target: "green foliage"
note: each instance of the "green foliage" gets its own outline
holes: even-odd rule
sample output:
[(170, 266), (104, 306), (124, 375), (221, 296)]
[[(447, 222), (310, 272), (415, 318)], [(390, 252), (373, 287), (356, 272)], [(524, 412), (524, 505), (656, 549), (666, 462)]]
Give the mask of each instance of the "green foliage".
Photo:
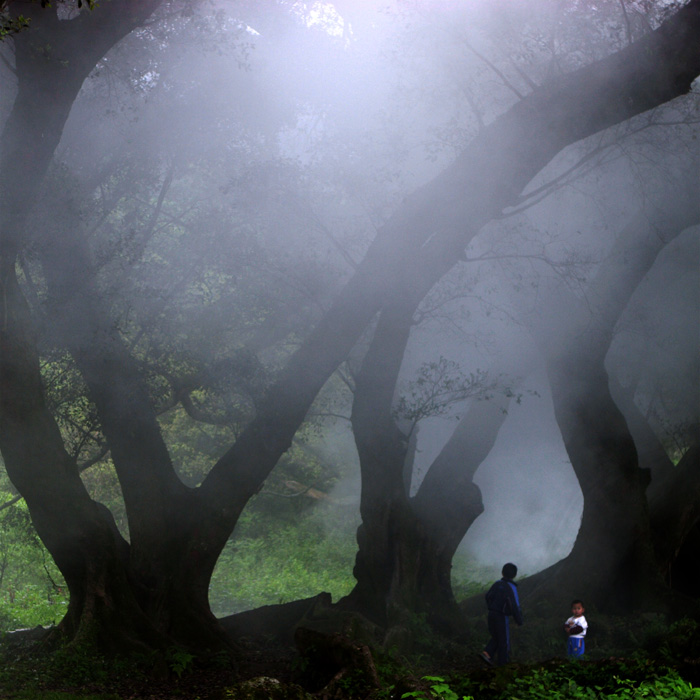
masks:
[[(176, 470), (183, 482), (190, 486), (197, 486), (202, 480), (213, 463), (213, 455), (222, 453), (226, 445), (233, 442), (234, 434), (230, 427), (198, 423), (188, 416), (182, 408), (175, 408), (160, 417), (161, 428)], [(197, 401), (202, 392), (195, 392), (193, 400)]]
[[(422, 680), (427, 682), (429, 685), (428, 691), (410, 691), (402, 694), (400, 698), (414, 698), (417, 700), (460, 700), (459, 696), (450, 686), (445, 679), (439, 676), (423, 676)], [(473, 696), (462, 696), (462, 700), (473, 700)]]
[(668, 669), (657, 669), (648, 662), (612, 665), (614, 664), (591, 665), (583, 663), (567, 663), (550, 668), (536, 668), (513, 679), (499, 696), (499, 700), (538, 700), (544, 697), (556, 700), (640, 700), (644, 698), (659, 700), (700, 700), (700, 690), (693, 688), (691, 684), (680, 677), (676, 671)]
[(490, 392), (497, 388), (497, 383), (489, 379), (488, 374), (481, 370), (465, 374), (459, 364), (441, 356), (438, 361), (423, 363), (418, 370), (415, 379), (403, 387), (401, 395), (394, 410), (396, 416), (415, 423), (428, 416), (439, 416), (447, 414), (454, 404), (475, 396), (485, 397)]
[(15, 34), (29, 27), (30, 22), (30, 18), (27, 18), (22, 15), (20, 15), (15, 18), (0, 17), (0, 41), (4, 40), (7, 37)]
[(256, 531), (259, 523), (255, 514), (248, 514), (247, 519), (223, 552), (213, 574), (210, 591), (210, 604), (216, 615), (224, 615), (269, 604), (286, 602), (315, 595), (321, 591), (330, 592), (335, 599), (350, 592), (355, 582), (351, 574), (356, 548), (354, 535), (357, 524), (355, 513), (347, 513), (333, 520), (325, 520), (330, 514), (328, 509), (322, 507), (315, 511), (299, 517), (296, 523), (279, 526), (279, 522), (265, 523), (264, 532)]
[(0, 630), (4, 631), (21, 628), (31, 628), (40, 625), (44, 626), (58, 623), (64, 616), (68, 601), (62, 591), (55, 592), (47, 585), (26, 584), (19, 590), (6, 592), (0, 604)]
[(47, 405), (56, 419), (65, 443), (66, 449), (73, 457), (79, 465), (89, 460), (99, 453), (104, 443), (95, 407), (88, 398), (84, 382), (70, 354), (61, 350), (51, 350), (42, 358), (41, 365), (42, 379), (45, 387)]
[(368, 693), (371, 689), (371, 685), (368, 681), (365, 671), (363, 669), (355, 668), (337, 680), (337, 685), (347, 697), (366, 697)]
[(453, 594), (458, 601), (486, 592), (494, 580), (500, 577), (500, 570), (496, 567), (483, 566), (471, 555), (458, 551), (453, 558), (451, 575)]
[[(0, 510), (0, 632), (21, 628), (26, 628), (58, 623), (64, 616), (67, 604), (66, 587), (60, 573), (36, 534), (24, 501), (20, 500)], [(15, 498), (3, 476), (0, 480), (0, 504), (9, 503)]]
[(166, 661), (171, 671), (179, 678), (186, 672), (192, 670), (195, 658), (194, 655), (179, 647), (170, 647), (166, 653)]

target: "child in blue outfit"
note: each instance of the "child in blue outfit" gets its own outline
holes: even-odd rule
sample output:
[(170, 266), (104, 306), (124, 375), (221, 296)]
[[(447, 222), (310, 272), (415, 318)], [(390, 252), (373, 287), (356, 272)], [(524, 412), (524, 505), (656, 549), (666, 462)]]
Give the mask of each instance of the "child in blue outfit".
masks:
[(488, 609), (488, 627), (491, 637), (484, 650), (479, 656), (491, 666), (497, 658), (497, 665), (508, 664), (510, 648), (509, 616), (512, 616), (518, 625), (522, 625), (523, 621), (518, 594), (517, 587), (513, 580), (517, 574), (517, 567), (511, 563), (506, 563), (502, 570), (502, 579), (494, 583), (485, 596)]
[(585, 650), (585, 637), (588, 626), (588, 624), (584, 615), (585, 611), (582, 601), (577, 599), (572, 602), (571, 609), (571, 615), (566, 621), (564, 625), (564, 629), (567, 635), (567, 656), (571, 658), (579, 658), (583, 657)]

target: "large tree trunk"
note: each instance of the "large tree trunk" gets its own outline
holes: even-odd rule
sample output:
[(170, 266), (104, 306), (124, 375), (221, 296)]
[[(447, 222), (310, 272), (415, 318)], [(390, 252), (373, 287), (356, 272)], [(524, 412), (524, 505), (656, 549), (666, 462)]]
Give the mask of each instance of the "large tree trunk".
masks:
[(380, 624), (389, 626), (404, 621), (407, 615), (424, 614), (434, 628), (453, 635), (464, 633), (464, 625), (452, 591), (451, 574), (453, 556), (467, 529), (483, 510), (480, 492), (472, 480), (475, 471), (491, 449), (505, 417), (507, 398), (501, 397), (476, 402), (466, 414), (428, 471), (415, 497), (410, 498), (406, 489), (405, 466), (410, 438), (402, 433), (392, 415), (394, 393), (412, 322), (412, 307), (408, 305), (383, 310), (371, 344), (357, 377), (351, 418), (361, 469), (362, 484), (360, 509), (362, 522), (357, 534), (358, 550), (354, 571), (357, 586), (339, 605), (355, 608)]
[(71, 596), (68, 611), (58, 630), (66, 639), (94, 641), (109, 649), (164, 643), (163, 637), (147, 618), (140, 605), (129, 569), (130, 545), (120, 536), (111, 514), (102, 505), (91, 500), (82, 483), (74, 460), (66, 453), (58, 428), (45, 403), (31, 316), (16, 279), (15, 258), (26, 237), (25, 226), (69, 114), (83, 81), (109, 49), (152, 14), (162, 0), (115, 0), (95, 13), (84, 12), (71, 21), (59, 21), (55, 11), (27, 2), (12, 2), (11, 11), (31, 17), (31, 28), (13, 38), (18, 86), (14, 104), (3, 130), (0, 152), (0, 192), (3, 204), (0, 214), (0, 286), (3, 306), (0, 361), (0, 446), (8, 474), (27, 502), (34, 525), (65, 578)]
[[(481, 225), (480, 215), (493, 206), (507, 204), (507, 189), (494, 190), (480, 182), (469, 181), (471, 170), (456, 170), (460, 160), (447, 172), (467, 188), (468, 196), (460, 203), (446, 202), (437, 223), (424, 228), (437, 232), (412, 258), (412, 247), (405, 247), (400, 280), (395, 282), (379, 321), (373, 344), (363, 366), (368, 376), (358, 383), (353, 410), (353, 422), (361, 465), (365, 459), (368, 467), (363, 470), (363, 496), (369, 504), (377, 500), (375, 488), (364, 485), (365, 478), (379, 487), (382, 479), (390, 479), (386, 500), (377, 504), (373, 515), (369, 506), (362, 509), (363, 525), (358, 537), (360, 548), (355, 569), (358, 585), (350, 597), (378, 615), (385, 609), (381, 601), (389, 598), (396, 580), (417, 581), (417, 572), (402, 577), (401, 547), (396, 532), (402, 532), (413, 539), (413, 552), (420, 550), (428, 540), (424, 527), (415, 522), (414, 515), (397, 490), (403, 461), (402, 438), (388, 416), (388, 387), (394, 392), (388, 369), (399, 371), (400, 357), (390, 355), (399, 352), (397, 338), (407, 339), (409, 317), (431, 285), (453, 263), (460, 241), (469, 240)], [(648, 598), (646, 592), (625, 590), (635, 596), (610, 597), (612, 573), (631, 565), (645, 574), (641, 581), (650, 581), (651, 545), (644, 489), (647, 484), (637, 468), (636, 451), (620, 413), (611, 398), (603, 365), (604, 354), (592, 360), (602, 340), (610, 337), (611, 327), (621, 310), (609, 305), (601, 324), (604, 328), (581, 354), (574, 354), (568, 343), (581, 332), (578, 324), (567, 337), (557, 339), (549, 350), (550, 375), (559, 410), (557, 415), (574, 468), (590, 501), (581, 532), (580, 549), (607, 541), (605, 537), (595, 536), (598, 529), (615, 540), (609, 546), (599, 545), (591, 556), (590, 591), (603, 591), (612, 605)], [(518, 130), (528, 124), (536, 130), (541, 110), (551, 108), (556, 115), (554, 95), (563, 96), (559, 89), (532, 94), (500, 119), (511, 128), (507, 134), (497, 130), (526, 172), (528, 166), (519, 158), (538, 141)], [(629, 282), (635, 274), (643, 274), (658, 253), (658, 239), (652, 223), (640, 221), (630, 228), (646, 223), (648, 239), (629, 263), (633, 273), (623, 278)], [(419, 194), (442, 203), (455, 189), (444, 181), (444, 174)], [(488, 144), (497, 174), (502, 150), (488, 139), (496, 132), (491, 130), (470, 155), (477, 162), (488, 157), (478, 149)], [(557, 581), (579, 582), (581, 571), (574, 556), (558, 567)], [(456, 214), (463, 206), (470, 213), (463, 218), (474, 226), (460, 236)], [(610, 272), (602, 271), (596, 292), (605, 298), (611, 283)], [(518, 190), (518, 172), (502, 171), (503, 182)], [(622, 439), (613, 449), (602, 430), (610, 426)], [(418, 222), (425, 212), (412, 210), (413, 201), (406, 210)], [(600, 393), (593, 407), (588, 404), (588, 390)], [(604, 486), (622, 489), (622, 497), (606, 492)], [(553, 578), (547, 585), (548, 594), (557, 589)], [(377, 339), (385, 336), (385, 349), (380, 351)], [(543, 154), (539, 151), (527, 154), (534, 161)], [(575, 123), (574, 129), (584, 125), (590, 115)], [(608, 423), (594, 420), (599, 414), (607, 417)], [(444, 188), (441, 193), (431, 189), (437, 183)], [(415, 226), (405, 222), (406, 230), (415, 232)], [(372, 527), (365, 513), (374, 518), (376, 524)], [(532, 114), (529, 100), (537, 103)], [(571, 135), (572, 123), (563, 128)], [(528, 111), (532, 122), (523, 116)], [(392, 270), (382, 272), (387, 278)]]
[[(700, 437), (698, 427), (694, 429), (694, 441), (678, 464), (674, 465), (655, 433), (634, 402), (633, 391), (625, 390), (615, 381), (611, 381), (611, 389), (614, 400), (624, 414), (637, 447), (641, 467), (649, 470), (651, 481), (646, 493), (649, 506), (653, 541), (658, 566), (667, 584), (675, 590), (678, 583), (683, 591), (688, 588), (684, 574), (674, 577), (674, 565), (680, 554), (686, 550), (685, 543), (694, 541), (696, 528), (700, 522)], [(682, 561), (679, 566), (685, 569), (685, 565)]]
[[(649, 488), (649, 503), (653, 541), (659, 568), (668, 584), (674, 589), (674, 565), (687, 542), (697, 542), (697, 528), (700, 523), (700, 443), (696, 442), (686, 452), (681, 460), (654, 489)], [(679, 583), (686, 578), (679, 572)], [(683, 567), (684, 563), (680, 561), (679, 566)]]
[(474, 401), (450, 438), (432, 464), (411, 503), (415, 515), (422, 524), (426, 537), (415, 545), (411, 555), (418, 561), (416, 591), (434, 626), (462, 633), (466, 630), (461, 624), (461, 613), (454, 598), (451, 579), (452, 561), (459, 545), (473, 523), (484, 510), (480, 490), (473, 480), (475, 472), (488, 455), (495, 444), (498, 433), (506, 418), (506, 413), (510, 398), (504, 394), (497, 393), (492, 398)]
[(218, 647), (228, 642), (208, 606), (208, 587), (213, 566), (231, 530), (219, 535), (220, 548), (213, 546), (202, 504), (175, 477), (141, 378), (110, 325), (111, 319), (99, 306), (98, 290), (91, 287), (91, 268), (71, 228), (41, 250), (55, 256), (45, 266), (54, 296), (52, 309), (65, 324), (63, 346), (73, 350), (100, 412), (116, 462), (129, 465), (118, 474), (128, 504), (131, 546), (120, 536), (108, 510), (88, 497), (74, 462), (65, 451), (58, 428), (44, 403), (31, 315), (17, 283), (14, 263), (16, 254), (28, 236), (25, 227), (75, 99), (86, 77), (109, 49), (150, 16), (163, 0), (115, 0), (72, 20), (59, 21), (54, 10), (40, 8), (34, 3), (13, 2), (12, 11), (31, 16), (31, 28), (14, 38), (18, 89), (15, 103), (3, 131), (0, 155), (0, 185), (3, 203), (0, 224), (1, 277), (3, 298), (2, 393), (0, 446), (10, 478), (27, 501), (35, 527), (65, 578), (70, 592), (70, 605), (59, 630), (69, 639), (95, 639), (106, 648), (148, 644), (162, 646), (178, 642), (197, 648)]
[(59, 629), (68, 639), (91, 640), (95, 638), (107, 648), (122, 647), (156, 640), (158, 636), (141, 611), (130, 586), (128, 571), (129, 546), (120, 535), (108, 510), (90, 498), (80, 478), (77, 466), (65, 450), (59, 430), (44, 401), (38, 358), (31, 333), (30, 314), (11, 268), (3, 277), (3, 324), (0, 333), (0, 445), (8, 474), (26, 500), (34, 526), (65, 578), (70, 594), (69, 609)]
[(130, 542), (128, 572), (141, 608), (151, 623), (165, 638), (198, 650), (221, 648), (228, 645), (227, 637), (208, 607), (208, 591), (212, 572), (231, 531), (228, 524), (208, 509), (196, 490), (186, 487), (176, 474), (147, 390), (147, 383), (117, 330), (96, 282), (95, 269), (76, 219), (64, 234), (64, 244), (56, 250), (45, 245), (39, 253), (55, 312), (53, 341), (72, 353), (101, 419), (101, 428), (107, 440), (124, 499), (128, 518)]
[(567, 451), (581, 488), (584, 504), (581, 526), (573, 550), (567, 558), (548, 574), (545, 586), (548, 602), (554, 594), (560, 606), (567, 606), (565, 598), (580, 597), (601, 609), (623, 611), (650, 604), (658, 597), (660, 581), (656, 576), (645, 491), (648, 481), (648, 473), (639, 469), (636, 450), (623, 416), (610, 396), (607, 374), (603, 367), (603, 359), (572, 351), (566, 357), (548, 361), (548, 372), (557, 422)]
[(414, 542), (421, 537), (418, 524), (412, 514), (404, 481), (404, 465), (407, 455), (408, 437), (401, 432), (394, 421), (391, 411), (396, 382), (410, 332), (413, 310), (410, 305), (386, 310), (380, 316), (372, 341), (356, 379), (351, 421), (361, 467), (361, 491), (360, 510), (362, 522), (357, 535), (359, 547), (353, 572), (357, 581), (355, 588), (340, 604), (356, 608), (383, 626), (390, 623), (387, 613), (398, 601), (394, 600), (400, 593), (397, 586), (406, 539)]
[[(131, 546), (120, 536), (109, 510), (89, 498), (74, 460), (65, 452), (57, 425), (45, 405), (34, 341), (30, 336), (30, 315), (15, 279), (6, 274), (4, 293), (6, 320), (2, 333), (0, 444), (9, 475), (26, 500), (36, 529), (64, 576), (70, 592), (70, 606), (59, 630), (67, 640), (92, 639), (108, 650), (144, 645), (169, 646), (176, 642), (199, 651), (229, 646), (229, 641), (208, 606), (208, 590), (213, 568), (230, 533), (227, 527), (217, 526), (190, 490), (177, 481), (173, 473), (169, 491), (165, 492), (165, 479), (159, 482), (160, 488), (142, 508), (130, 508)], [(130, 385), (128, 380), (129, 356), (118, 358), (119, 342), (113, 337), (112, 353), (91, 344), (101, 337), (97, 332), (89, 345), (78, 350), (68, 342), (77, 355), (95, 349), (95, 360), (120, 368), (118, 377), (102, 368), (95, 379), (91, 362), (83, 357), (83, 372), (100, 405), (103, 400), (111, 405), (103, 414), (122, 421), (105, 428), (116, 463), (149, 470), (163, 452), (156, 426), (139, 419), (147, 402), (139, 384)], [(79, 284), (77, 298), (84, 302), (63, 307), (82, 314), (96, 332), (102, 326), (87, 307), (91, 298)], [(132, 496), (128, 469), (120, 469), (123, 492), (130, 505)], [(155, 480), (156, 469), (146, 472)]]
[(522, 591), (537, 599), (556, 600), (563, 606), (567, 597), (579, 596), (605, 610), (628, 610), (635, 607), (661, 605), (666, 596), (654, 551), (646, 492), (651, 479), (650, 471), (640, 469), (636, 447), (625, 418), (613, 399), (604, 362), (616, 322), (633, 292), (651, 267), (661, 248), (700, 218), (697, 181), (680, 185), (655, 210), (642, 212), (621, 233), (612, 252), (589, 285), (586, 303), (561, 289), (549, 300), (548, 315), (565, 321), (554, 338), (546, 333), (547, 319), (533, 320), (534, 336), (546, 360), (556, 419), (568, 454), (583, 493), (584, 507), (581, 525), (574, 548), (567, 558), (527, 581)]

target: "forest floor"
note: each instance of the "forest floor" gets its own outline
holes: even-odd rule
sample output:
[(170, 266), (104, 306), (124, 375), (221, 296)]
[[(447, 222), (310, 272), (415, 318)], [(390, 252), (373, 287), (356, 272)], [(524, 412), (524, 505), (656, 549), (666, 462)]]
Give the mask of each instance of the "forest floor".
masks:
[[(240, 647), (233, 664), (228, 656), (198, 660), (176, 649), (152, 658), (106, 660), (88, 652), (48, 653), (35, 645), (12, 649), (9, 644), (0, 644), (0, 698), (19, 700), (306, 700), (398, 700), (403, 697), (419, 700), (494, 700), (559, 698), (569, 700), (657, 698), (700, 700), (700, 622), (687, 620), (664, 627), (658, 621), (641, 634), (631, 637), (622, 634), (624, 630), (634, 630), (635, 620), (615, 619), (619, 645), (616, 650), (599, 639), (591, 643), (588, 658), (581, 662), (568, 662), (561, 654), (559, 638), (552, 644), (546, 635), (539, 635), (536, 623), (530, 626), (529, 634), (514, 634), (514, 663), (501, 668), (486, 667), (477, 655), (481, 644), (456, 644), (426, 637), (408, 654), (374, 649), (371, 657), (374, 668), (371, 673), (359, 666), (342, 669), (342, 661), (320, 654), (303, 657), (293, 645), (247, 640)], [(378, 685), (369, 677), (375, 672)]]
[(179, 677), (173, 674), (164, 679), (145, 675), (136, 678), (130, 673), (113, 672), (103, 678), (80, 682), (40, 679), (28, 684), (19, 678), (0, 684), (0, 698), (15, 700), (398, 700), (404, 696), (421, 700), (511, 700), (514, 696), (526, 700), (542, 700), (550, 697), (574, 700), (634, 699), (700, 700), (700, 665), (692, 669), (686, 663), (675, 669), (648, 660), (643, 661), (625, 658), (585, 662), (573, 665), (557, 658), (537, 664), (513, 664), (496, 670), (470, 664), (461, 668), (446, 668), (442, 663), (439, 671), (426, 667), (405, 667), (379, 688), (369, 689), (356, 679), (327, 691), (318, 689), (309, 694), (297, 683), (288, 665), (271, 653), (267, 666), (259, 657), (247, 668), (240, 667), (237, 672), (230, 669), (190, 668)]

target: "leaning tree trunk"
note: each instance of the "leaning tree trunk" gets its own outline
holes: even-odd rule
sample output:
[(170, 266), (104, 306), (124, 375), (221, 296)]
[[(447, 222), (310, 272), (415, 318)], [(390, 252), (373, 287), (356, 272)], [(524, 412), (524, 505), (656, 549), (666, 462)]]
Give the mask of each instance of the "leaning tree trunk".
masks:
[[(289, 445), (313, 398), (350, 350), (380, 308), (389, 300), (400, 305), (406, 291), (420, 299), (463, 255), (464, 248), (484, 225), (514, 203), (527, 183), (564, 147), (688, 92), (700, 69), (700, 52), (696, 47), (696, 37), (700, 32), (700, 0), (693, 0), (660, 28), (619, 52), (540, 87), (490, 124), (441, 175), (412, 194), (379, 231), (362, 263), (327, 313), (292, 358), (269, 393), (256, 418), (215, 465), (201, 486), (212, 507), (239, 512)], [(489, 176), (484, 177), (483, 163), (490, 163)], [(239, 471), (239, 478), (232, 479), (231, 471)]]
[[(161, 489), (144, 490), (144, 481), (130, 485), (127, 470), (121, 470), (123, 492), (131, 507), (131, 545), (120, 536), (109, 510), (89, 498), (74, 460), (65, 452), (60, 432), (44, 401), (35, 342), (31, 335), (29, 310), (13, 276), (7, 272), (3, 292), (5, 314), (0, 365), (0, 445), (9, 475), (26, 499), (34, 525), (66, 580), (70, 595), (69, 609), (58, 630), (63, 639), (76, 642), (90, 640), (106, 650), (181, 645), (201, 651), (227, 648), (231, 644), (207, 605), (209, 582), (219, 554), (229, 535), (229, 529), (215, 522), (193, 493), (174, 478), (167, 492), (164, 478), (158, 482)], [(111, 405), (103, 414), (111, 418), (104, 427), (117, 465), (125, 461), (139, 469), (152, 468), (163, 453), (156, 434), (150, 430), (140, 384), (131, 384), (125, 372), (131, 358), (120, 356), (118, 341), (112, 337), (110, 352), (106, 347), (108, 341), (97, 331), (87, 346), (81, 346), (83, 373), (101, 409), (103, 401)], [(95, 332), (101, 325), (87, 308), (94, 296), (77, 294), (86, 303), (66, 306), (84, 314)], [(132, 500), (137, 497), (150, 501), (135, 510)], [(119, 367), (119, 376), (110, 373), (108, 367)], [(98, 372), (91, 362), (101, 364)]]
[(23, 31), (13, 37), (17, 91), (13, 107), (4, 125), (0, 142), (0, 197), (3, 205), (0, 214), (0, 253), (7, 262), (14, 261), (27, 237), (25, 225), (36, 201), (41, 195), (41, 185), (54, 154), (74, 102), (85, 80), (105, 54), (134, 29), (143, 24), (164, 0), (114, 0), (100, 7), (98, 12), (81, 12), (72, 20), (59, 20), (55, 9), (43, 9), (32, 1), (9, 2), (11, 16), (23, 15), (31, 21), (31, 30)]
[[(396, 377), (378, 369), (385, 365), (398, 372), (401, 355), (391, 355), (399, 352), (398, 339), (407, 342), (409, 317), (433, 284), (456, 262), (465, 244), (495, 212), (510, 203), (531, 176), (530, 167), (544, 165), (538, 161), (565, 134), (564, 138), (583, 137), (594, 122), (599, 125), (613, 114), (606, 109), (618, 102), (619, 82), (607, 83), (610, 74), (620, 75), (624, 51), (612, 58), (604, 76), (582, 69), (576, 87), (595, 88), (607, 106), (604, 111), (569, 113), (556, 137), (552, 135), (552, 120), (559, 121), (565, 93), (575, 88), (567, 76), (550, 88), (534, 92), (497, 120), (451, 167), (411, 198), (397, 216), (393, 217), (370, 249), (365, 262), (341, 296), (331, 322), (336, 321), (355, 283), (362, 285), (365, 296), (377, 288), (363, 276), (369, 273), (385, 282), (391, 280), (373, 344), (363, 367), (377, 364), (362, 384), (358, 378), (358, 390), (353, 407), (353, 420), (360, 459), (369, 462), (362, 479), (380, 481), (378, 473), (395, 474), (397, 483), (405, 455), (395, 426), (389, 426), (390, 401)], [(377, 528), (370, 528), (363, 510), (363, 530), (359, 537), (373, 550), (357, 557), (356, 575), (364, 571), (382, 574), (378, 582), (366, 574), (367, 583), (359, 583), (349, 599), (363, 601), (368, 610), (392, 589), (394, 572), (399, 571), (396, 548), (392, 541), (397, 527), (412, 532), (416, 542), (422, 542), (425, 534), (416, 527), (402, 497), (390, 489), (390, 501), (377, 508)], [(625, 470), (635, 449), (630, 439), (632, 454), (622, 449), (613, 457), (622, 459), (620, 479), (630, 491), (629, 512), (648, 525), (643, 496), (644, 484), (635, 482)], [(571, 433), (572, 461), (581, 460), (581, 478), (593, 479), (589, 456), (579, 449), (574, 434), (575, 414), (584, 407), (573, 408), (573, 416), (567, 416), (561, 406), (562, 430)], [(608, 395), (607, 382), (598, 381), (605, 372), (602, 366), (591, 374), (590, 381), (605, 391), (602, 408), (613, 419), (621, 415)], [(493, 163), (492, 180), (487, 181), (471, 167), (465, 167), (465, 159)], [(628, 548), (625, 528), (613, 531), (620, 535), (619, 557)], [(305, 345), (289, 367), (299, 371), (298, 363), (303, 363), (309, 345)], [(685, 7), (695, 21), (700, 20), (700, 2)], [(636, 92), (628, 96), (627, 107), (650, 97)], [(557, 382), (569, 370), (552, 365), (552, 377)], [(367, 295), (361, 307), (372, 310), (377, 299)], [(386, 348), (381, 351), (377, 338), (386, 334)], [(645, 546), (637, 549), (641, 559), (647, 559)], [(432, 239), (425, 241), (426, 231), (434, 231)], [(396, 240), (399, 232), (407, 232), (403, 241)], [(593, 454), (607, 445), (604, 441), (593, 450)], [(563, 350), (567, 343), (565, 338), (556, 346)], [(642, 258), (656, 255), (643, 249)], [(534, 136), (541, 127), (548, 135)], [(326, 318), (311, 337), (322, 331)], [(363, 562), (365, 555), (373, 561), (370, 566)], [(588, 348), (595, 353), (597, 345), (594, 341)], [(562, 399), (569, 394), (560, 386)], [(382, 526), (386, 529), (383, 537), (378, 534)], [(501, 185), (494, 189), (491, 182), (498, 181)], [(436, 217), (432, 222), (428, 216), (432, 211)], [(600, 286), (611, 284), (607, 277)], [(599, 436), (591, 436), (595, 445)], [(361, 393), (372, 398), (360, 399)], [(519, 166), (512, 170), (514, 159)]]

